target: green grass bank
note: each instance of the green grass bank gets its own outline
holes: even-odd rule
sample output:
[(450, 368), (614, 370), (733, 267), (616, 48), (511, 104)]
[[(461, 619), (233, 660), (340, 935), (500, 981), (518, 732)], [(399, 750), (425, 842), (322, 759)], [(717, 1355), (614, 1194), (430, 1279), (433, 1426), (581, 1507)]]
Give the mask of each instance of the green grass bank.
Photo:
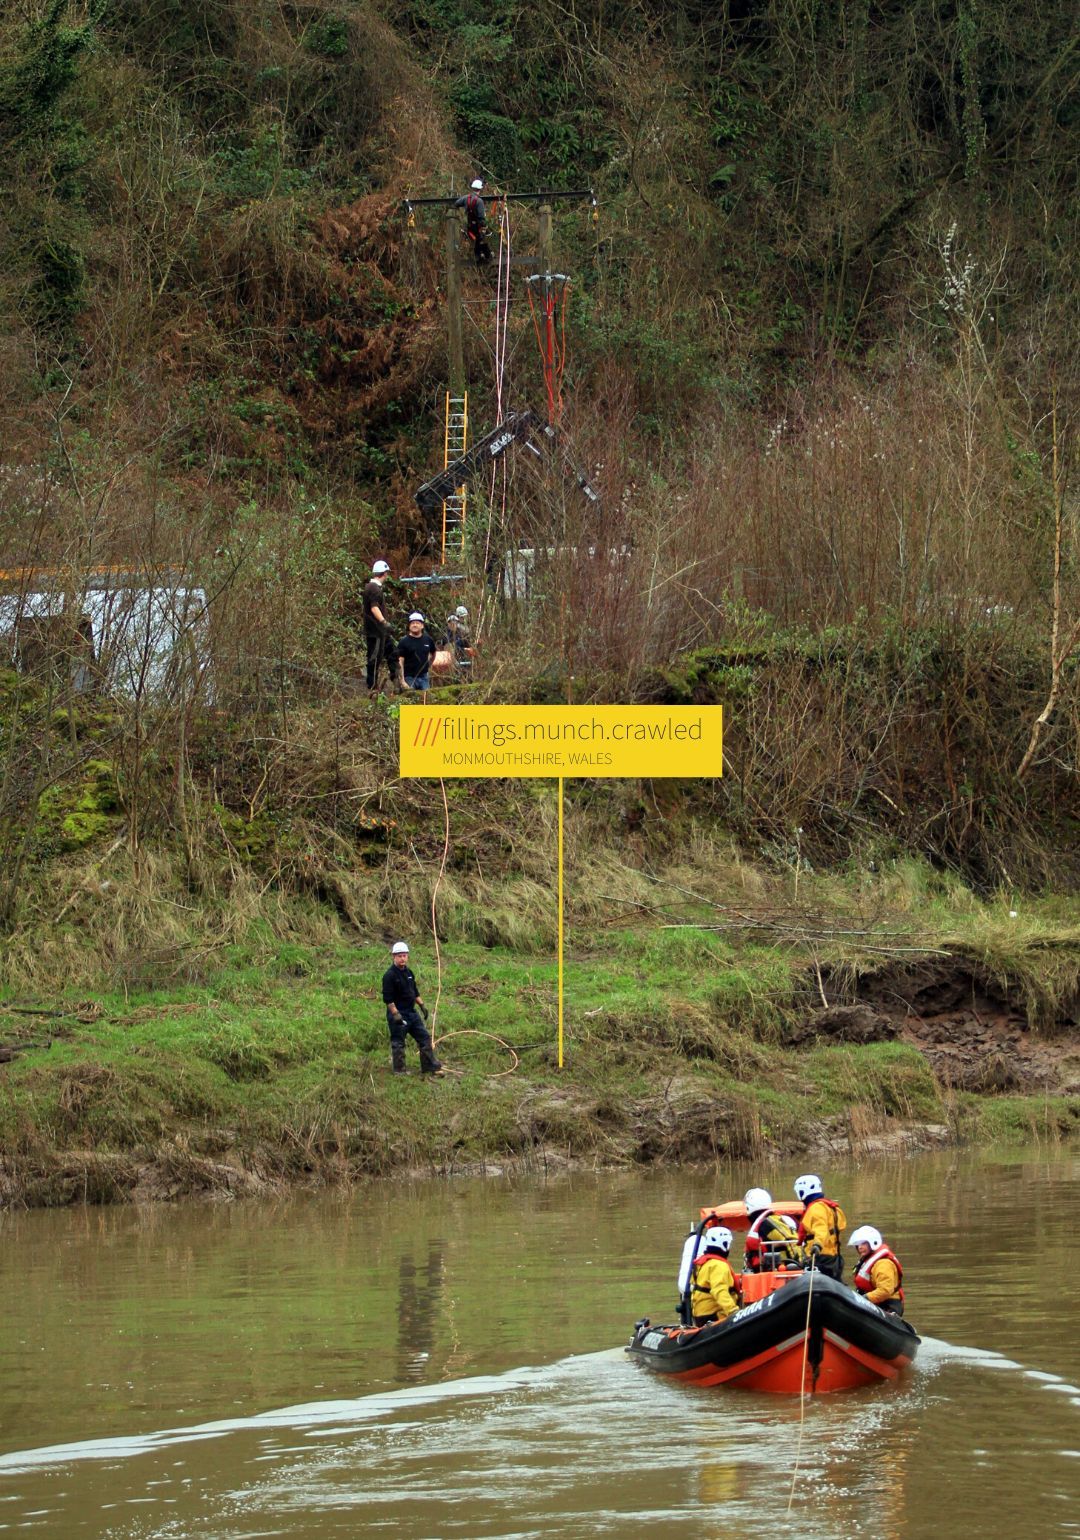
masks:
[[(33, 992), (14, 975), (11, 954), (0, 1006), (5, 1061), (0, 1067), (0, 1201), (13, 1206), (255, 1194), (285, 1187), (401, 1174), (681, 1161), (911, 1148), (942, 1141), (1071, 1139), (1080, 1131), (1080, 1044), (1070, 1018), (1080, 977), (1080, 937), (1064, 900), (1028, 900), (1022, 913), (949, 886), (912, 863), (864, 881), (770, 873), (731, 863), (699, 871), (636, 879), (634, 899), (612, 893), (583, 920), (572, 914), (567, 959), (565, 1068), (557, 1067), (556, 960), (538, 929), (532, 945), (483, 944), (468, 936), (467, 905), (449, 895), (437, 1029), (447, 1077), (421, 1080), (412, 1052), (408, 1077), (392, 1077), (378, 984), (387, 954), (382, 938), (362, 940), (325, 904), (276, 898), (223, 907), (217, 919), (244, 932), (209, 934), (210, 912), (182, 902), (158, 874), (149, 904), (160, 909), (160, 952), (143, 956), (142, 979), (99, 958), (99, 988), (75, 964), (94, 936), (89, 924), (67, 932), (69, 986)], [(439, 979), (430, 933), (415, 924), (413, 961), (426, 999), (433, 1004)]]

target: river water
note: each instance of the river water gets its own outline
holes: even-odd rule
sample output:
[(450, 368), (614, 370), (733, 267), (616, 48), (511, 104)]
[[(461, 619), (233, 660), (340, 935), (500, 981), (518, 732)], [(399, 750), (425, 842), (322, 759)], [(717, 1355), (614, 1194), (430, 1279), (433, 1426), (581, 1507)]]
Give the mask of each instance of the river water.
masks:
[(764, 1179), (783, 1197), (798, 1169), (695, 1171), (375, 1186), (357, 1193), (236, 1206), (63, 1211), (0, 1216), (4, 1320), (0, 1349), (0, 1532), (123, 1540), (240, 1540), (329, 1537), (725, 1536), (790, 1524), (799, 1536), (921, 1537), (958, 1529), (1035, 1536), (1080, 1535), (1080, 1266), (1075, 1259), (1080, 1157), (1055, 1150), (943, 1154), (836, 1168), (831, 1185), (854, 1223), (877, 1223), (905, 1261), (909, 1319), (925, 1338), (915, 1369), (895, 1384), (807, 1401), (803, 1421), (797, 1400), (663, 1383), (622, 1355), (635, 1316), (671, 1319), (680, 1241), (698, 1203), (721, 1201)]

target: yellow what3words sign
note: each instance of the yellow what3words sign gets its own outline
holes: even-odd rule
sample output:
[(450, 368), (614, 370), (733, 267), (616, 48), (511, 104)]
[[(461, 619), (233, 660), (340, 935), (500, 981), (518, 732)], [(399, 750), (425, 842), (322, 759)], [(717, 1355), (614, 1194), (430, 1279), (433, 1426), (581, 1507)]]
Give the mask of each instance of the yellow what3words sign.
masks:
[(722, 708), (718, 706), (471, 706), (437, 707), (411, 703), (400, 710), (400, 772), (403, 777), (448, 778), (488, 777), (587, 778), (652, 777), (719, 777), (722, 772)]

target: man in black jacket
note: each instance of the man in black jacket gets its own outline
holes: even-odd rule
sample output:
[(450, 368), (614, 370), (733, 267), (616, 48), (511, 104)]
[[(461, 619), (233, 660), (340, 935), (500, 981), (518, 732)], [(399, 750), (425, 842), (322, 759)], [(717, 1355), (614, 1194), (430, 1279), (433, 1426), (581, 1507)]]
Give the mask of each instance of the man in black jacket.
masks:
[(406, 1073), (405, 1048), (406, 1033), (413, 1037), (419, 1049), (421, 1072), (427, 1074), (438, 1074), (444, 1068), (434, 1053), (431, 1037), (419, 1013), (418, 1007), (426, 1014), (426, 1008), (420, 996), (415, 977), (409, 966), (408, 944), (400, 940), (391, 947), (392, 963), (383, 975), (382, 990), (390, 1035), (393, 1073)]
[(409, 616), (407, 633), (398, 644), (394, 655), (397, 663), (400, 688), (426, 692), (430, 685), (430, 666), (436, 650), (435, 643), (425, 629), (425, 618), (421, 612), (415, 610)]

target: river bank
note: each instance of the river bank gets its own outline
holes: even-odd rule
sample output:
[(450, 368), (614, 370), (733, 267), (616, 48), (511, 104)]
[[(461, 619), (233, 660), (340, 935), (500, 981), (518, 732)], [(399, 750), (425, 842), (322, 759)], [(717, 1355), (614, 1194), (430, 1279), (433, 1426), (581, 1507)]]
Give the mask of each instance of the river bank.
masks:
[[(388, 1176), (590, 1168), (896, 1152), (947, 1143), (1070, 1139), (1080, 1132), (1080, 1037), (1075, 1024), (1075, 936), (1054, 905), (1031, 903), (1024, 914), (974, 902), (944, 930), (938, 897), (856, 928), (823, 884), (804, 877), (799, 910), (776, 914), (777, 891), (762, 887), (723, 923), (702, 899), (691, 921), (645, 916), (572, 936), (567, 958), (565, 1066), (558, 1068), (555, 960), (549, 955), (444, 938), (437, 1034), (448, 1074), (435, 1079), (391, 1074), (378, 984), (386, 949), (301, 906), (251, 924), (240, 942), (183, 953), (171, 976), (30, 998), (9, 986), (1, 997), (0, 1204), (22, 1206), (235, 1197)], [(414, 941), (413, 963), (429, 1004), (438, 994), (439, 972), (429, 936)]]

